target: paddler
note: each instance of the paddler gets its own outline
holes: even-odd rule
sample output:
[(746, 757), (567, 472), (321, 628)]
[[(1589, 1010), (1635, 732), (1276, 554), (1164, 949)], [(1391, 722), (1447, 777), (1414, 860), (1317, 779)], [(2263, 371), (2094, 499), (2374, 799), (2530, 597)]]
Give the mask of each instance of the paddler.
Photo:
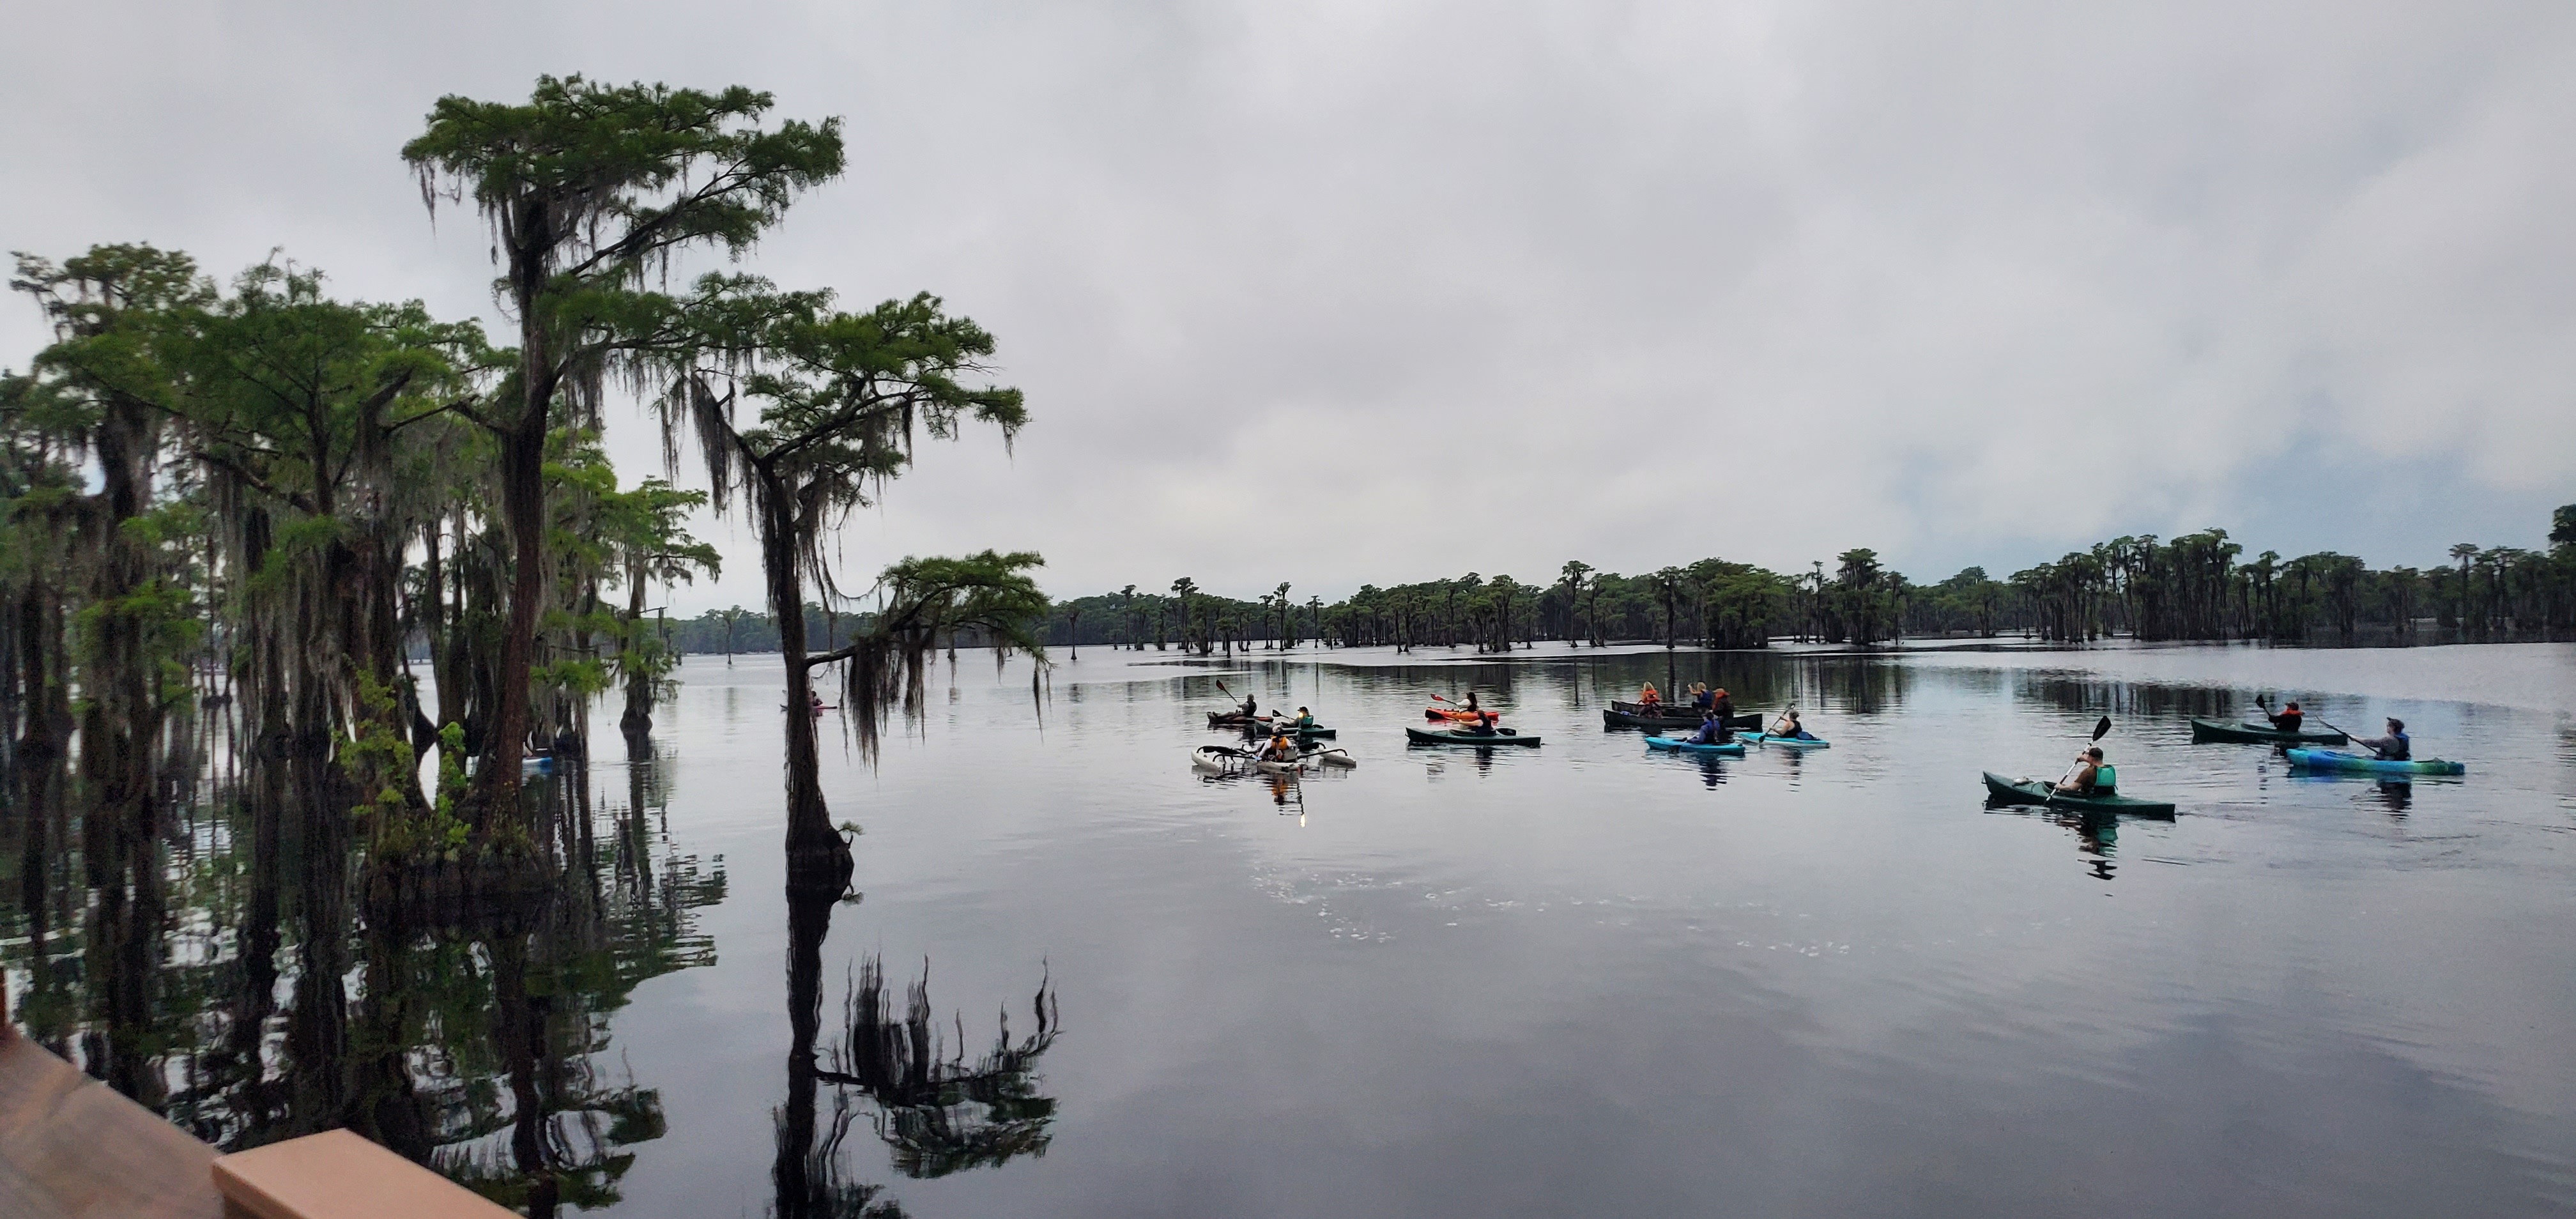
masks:
[(1239, 710), (1239, 715), (1244, 719), (1249, 720), (1257, 718), (1257, 706), (1255, 697), (1248, 693), (1244, 698)]
[(1316, 721), (1307, 707), (1300, 706), (1296, 717), (1293, 722), (1295, 728), (1302, 732), (1316, 728)]
[(1768, 735), (1781, 738), (1802, 739), (1813, 739), (1803, 728), (1797, 711), (1794, 707), (1785, 711), (1772, 728)]
[(2066, 781), (2056, 785), (2055, 790), (2061, 794), (2078, 795), (2092, 795), (2097, 785), (2100, 767), (2105, 757), (2103, 749), (2093, 746), (2078, 754), (2076, 766)]
[(1690, 688), (1690, 704), (1695, 709), (1705, 711), (1710, 708), (1712, 697), (1707, 686), (1703, 683), (1693, 682)]
[(1661, 706), (1661, 695), (1650, 681), (1643, 684), (1637, 700), (1639, 706), (1651, 708)]
[(2293, 733), (2300, 731), (2304, 718), (2304, 714), (2296, 700), (2287, 703), (2283, 711), (2277, 714), (2266, 713), (2275, 730)]
[(1724, 724), (1723, 720), (1713, 711), (1704, 711), (1701, 724), (1691, 739), (1691, 743), (1697, 745), (1717, 745), (1729, 743), (1733, 734)]
[(1299, 749), (1294, 739), (1285, 731), (1274, 734), (1262, 754), (1263, 760), (1275, 762), (1295, 762), (1299, 756)]
[(1496, 735), (1497, 731), (1495, 724), (1498, 717), (1491, 713), (1480, 713), (1473, 722), (1469, 730), (1475, 735), (1484, 736)]
[(1710, 709), (1722, 719), (1736, 713), (1727, 689), (1719, 688), (1713, 692)]
[(2387, 735), (2380, 737), (2357, 740), (2356, 744), (2372, 749), (2377, 759), (2402, 761), (2411, 760), (2411, 739), (2407, 734), (2402, 720), (2392, 717), (2386, 720)]

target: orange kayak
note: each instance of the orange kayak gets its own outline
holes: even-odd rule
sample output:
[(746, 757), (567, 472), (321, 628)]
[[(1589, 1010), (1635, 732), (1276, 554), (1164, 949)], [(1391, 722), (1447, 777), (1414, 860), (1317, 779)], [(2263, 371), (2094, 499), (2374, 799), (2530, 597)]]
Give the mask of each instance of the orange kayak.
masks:
[(1492, 716), (1498, 720), (1502, 714), (1491, 710), (1471, 711), (1455, 708), (1430, 707), (1425, 710), (1426, 719), (1459, 722), (1473, 722), (1482, 716)]

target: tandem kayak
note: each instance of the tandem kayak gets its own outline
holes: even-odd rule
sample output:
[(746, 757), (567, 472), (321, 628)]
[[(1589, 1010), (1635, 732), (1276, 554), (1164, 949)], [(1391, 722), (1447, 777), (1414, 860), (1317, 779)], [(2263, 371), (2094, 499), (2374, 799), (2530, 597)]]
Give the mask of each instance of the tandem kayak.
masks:
[(1744, 744), (1732, 742), (1720, 744), (1699, 744), (1684, 738), (1655, 735), (1643, 738), (1649, 749), (1708, 755), (1741, 756), (1746, 752)]
[(2002, 803), (2035, 805), (2167, 819), (2175, 817), (2176, 806), (2169, 802), (2139, 800), (2115, 794), (2073, 795), (2054, 791), (2051, 784), (2038, 780), (2012, 780), (1991, 772), (1984, 772), (1983, 777), (1991, 798)]
[[(1223, 713), (1209, 712), (1208, 716), (1210, 729), (1248, 729), (1264, 732), (1272, 732), (1284, 730), (1272, 717), (1246, 717), (1238, 713)], [(1337, 738), (1337, 730), (1320, 725), (1310, 727), (1285, 729), (1302, 738)]]
[(1541, 737), (1534, 734), (1519, 734), (1510, 729), (1499, 729), (1493, 734), (1483, 734), (1457, 729), (1431, 729), (1406, 726), (1405, 731), (1409, 742), (1424, 744), (1461, 744), (1481, 746), (1512, 745), (1524, 745), (1535, 746), (1541, 743)]
[[(1602, 710), (1605, 728), (1671, 729), (1675, 728), (1694, 729), (1702, 722), (1699, 712), (1686, 710), (1678, 714), (1648, 713), (1621, 709), (1635, 704), (1615, 704)], [(1722, 717), (1725, 727), (1738, 730), (1756, 729), (1761, 726), (1763, 715), (1758, 712), (1734, 714)]]
[(1814, 749), (1830, 747), (1830, 742), (1819, 738), (1779, 736), (1756, 732), (1752, 733), (1739, 733), (1737, 739), (1752, 744), (1775, 745), (1796, 749)]
[(2261, 724), (2235, 723), (2193, 718), (2190, 722), (2193, 740), (2250, 743), (2309, 743), (2335, 745), (2347, 743), (2348, 737), (2344, 733), (2328, 730), (2313, 730), (2285, 731)]
[(2398, 774), (2437, 775), (2461, 775), (2465, 773), (2465, 764), (2439, 759), (2403, 760), (2386, 760), (2332, 750), (2294, 748), (2284, 751), (2293, 766), (2315, 769)]

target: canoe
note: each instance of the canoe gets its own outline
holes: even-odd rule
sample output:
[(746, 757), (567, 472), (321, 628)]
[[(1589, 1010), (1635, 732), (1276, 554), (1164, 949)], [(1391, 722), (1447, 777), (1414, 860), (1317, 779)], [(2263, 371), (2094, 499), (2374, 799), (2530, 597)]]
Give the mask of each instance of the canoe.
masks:
[(1738, 734), (1737, 739), (1751, 744), (1774, 745), (1795, 749), (1816, 749), (1830, 747), (1830, 742), (1819, 738), (1777, 736), (1757, 732)]
[(2073, 795), (2055, 792), (2050, 784), (2037, 780), (2014, 781), (1986, 771), (1983, 777), (1991, 797), (2000, 802), (2169, 819), (2175, 817), (2176, 807), (2173, 803), (2139, 800), (2115, 794)]
[(1489, 709), (1483, 709), (1473, 712), (1462, 709), (1433, 707), (1425, 710), (1426, 720), (1444, 720), (1456, 722), (1471, 722), (1482, 716), (1491, 716), (1499, 721), (1503, 713)]
[(1746, 752), (1745, 747), (1742, 743), (1698, 744), (1684, 738), (1654, 735), (1643, 738), (1649, 749), (1708, 755), (1741, 756)]
[(1509, 729), (1499, 729), (1495, 734), (1489, 735), (1454, 729), (1430, 729), (1407, 726), (1405, 730), (1409, 742), (1427, 744), (1462, 744), (1482, 746), (1511, 745), (1535, 746), (1541, 743), (1541, 737), (1534, 734), (1518, 734)]
[(2284, 751), (2294, 766), (2323, 770), (2356, 771), (2378, 773), (2434, 775), (2461, 775), (2465, 773), (2465, 764), (2440, 759), (2386, 760), (2333, 750), (2294, 748)]
[[(1680, 715), (1646, 715), (1618, 709), (1623, 703), (1602, 709), (1605, 728), (1643, 728), (1647, 729), (1696, 728), (1701, 721), (1700, 715), (1695, 711)], [(1725, 726), (1739, 730), (1759, 729), (1762, 722), (1762, 713), (1737, 713), (1724, 718)]]
[(2302, 730), (2295, 732), (2286, 732), (2266, 725), (2226, 722), (2194, 718), (2190, 720), (2193, 740), (2250, 743), (2290, 743), (2345, 744), (2349, 739), (2344, 733), (2328, 730)]
[[(1239, 730), (1250, 728), (1265, 732), (1278, 730), (1277, 721), (1270, 717), (1253, 717), (1248, 719), (1237, 713), (1221, 713), (1209, 712), (1208, 716), (1210, 729)], [(1337, 738), (1337, 730), (1320, 725), (1292, 730), (1300, 738)]]

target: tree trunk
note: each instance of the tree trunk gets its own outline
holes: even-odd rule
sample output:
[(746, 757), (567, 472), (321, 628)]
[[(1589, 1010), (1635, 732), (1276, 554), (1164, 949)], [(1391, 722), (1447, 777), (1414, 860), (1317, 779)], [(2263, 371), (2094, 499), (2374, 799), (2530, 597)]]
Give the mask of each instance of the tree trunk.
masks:
[(796, 503), (784, 481), (755, 464), (750, 475), (760, 483), (761, 543), (772, 612), (781, 630), (779, 643), (785, 676), (786, 824), (785, 844), (790, 893), (829, 893), (836, 898), (846, 886), (854, 865), (848, 843), (833, 825), (819, 786), (819, 763), (797, 550)]

